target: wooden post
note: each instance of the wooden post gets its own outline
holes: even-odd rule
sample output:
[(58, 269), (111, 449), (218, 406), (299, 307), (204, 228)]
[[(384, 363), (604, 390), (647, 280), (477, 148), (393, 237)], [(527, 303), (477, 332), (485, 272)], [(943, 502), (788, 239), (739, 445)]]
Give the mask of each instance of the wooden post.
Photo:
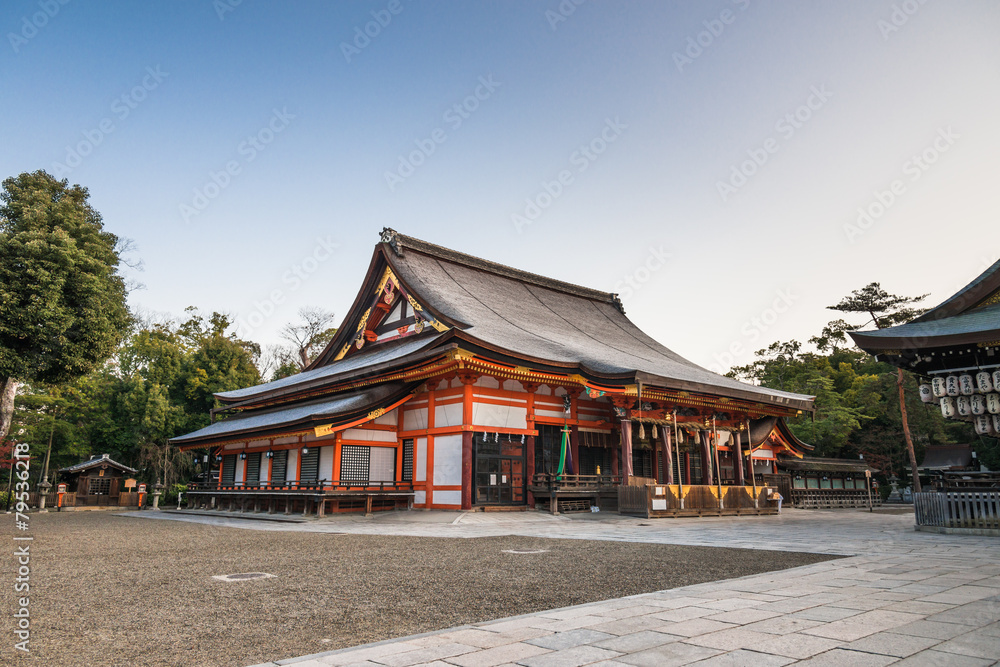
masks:
[(745, 476), (743, 466), (743, 460), (741, 438), (741, 431), (734, 431), (733, 434), (734, 443), (733, 447), (735, 448), (733, 460), (734, 464), (734, 470), (737, 485), (741, 488), (741, 494), (745, 484)]
[[(535, 471), (535, 435), (527, 435), (525, 446), (526, 449), (525, 454), (526, 460), (525, 464), (527, 485), (529, 490), (527, 492), (527, 504), (531, 507), (535, 507), (536, 503), (534, 495), (530, 489), (534, 479)], [(535, 392), (538, 388), (538, 384), (526, 383), (521, 382), (522, 387), (527, 394), (527, 417), (526, 428), (530, 430), (535, 429), (534, 414), (534, 404)]]
[(371, 516), (372, 512), (372, 495), (366, 495), (366, 516)]
[(462, 434), (461, 483), (461, 506), (464, 511), (472, 508), (472, 495), (474, 480), (473, 469), (473, 434), (472, 430), (473, 424), (473, 394), (472, 389), (479, 376), (470, 372), (461, 372), (458, 377), (463, 386), (463, 426), (466, 430)]
[(718, 443), (718, 433), (715, 415), (713, 415), (712, 423), (713, 425), (713, 434), (714, 442), (712, 443), (714, 452), (715, 471), (717, 477), (716, 482), (717, 480), (719, 507), (720, 510), (724, 509), (724, 504), (722, 492), (721, 475), (721, 468), (719, 464)]
[[(684, 508), (684, 499), (682, 486), (683, 478), (682, 466), (681, 462), (680, 441), (678, 435), (679, 433), (677, 421), (677, 413), (675, 408), (673, 415), (673, 428), (677, 450), (678, 472), (677, 486), (678, 490), (679, 507), (682, 511)], [(690, 483), (690, 476), (688, 472), (688, 480)]]
[(753, 448), (752, 437), (750, 427), (750, 421), (748, 418), (746, 421), (748, 437), (749, 463), (749, 472), (753, 484), (754, 496), (754, 508), (759, 510), (759, 502), (753, 460)]
[(664, 469), (664, 477), (663, 482), (668, 485), (674, 484), (672, 460), (672, 447), (670, 430), (666, 428), (661, 428), (660, 433), (661, 447), (662, 445), (661, 459)]
[(712, 486), (714, 482), (712, 471), (712, 464), (711, 449), (707, 431), (703, 429), (699, 429), (699, 433), (701, 442), (702, 466), (702, 485)]
[(633, 473), (632, 466), (632, 445), (631, 422), (628, 418), (621, 419), (621, 440), (622, 462), (624, 468), (621, 472), (622, 476), (622, 484), (628, 487), (628, 482)]

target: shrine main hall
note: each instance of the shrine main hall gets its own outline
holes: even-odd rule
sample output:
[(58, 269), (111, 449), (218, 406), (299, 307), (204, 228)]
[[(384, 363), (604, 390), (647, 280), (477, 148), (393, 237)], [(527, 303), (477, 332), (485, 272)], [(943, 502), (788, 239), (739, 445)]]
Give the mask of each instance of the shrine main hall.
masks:
[(219, 405), (209, 426), (170, 441), (182, 449), (198, 451), (214, 470), (207, 482), (191, 486), (190, 498), (196, 505), (251, 504), (256, 511), (328, 512), (401, 508), (461, 509), (544, 505), (556, 490), (615, 488), (641, 479), (655, 483), (719, 488), (755, 486), (776, 470), (777, 458), (801, 458), (811, 447), (795, 439), (784, 420), (813, 410), (813, 397), (746, 384), (711, 372), (684, 359), (636, 327), (627, 317), (617, 295), (558, 281), (448, 249), (386, 229), (377, 244), (355, 300), (332, 341), (302, 373), (260, 385), (216, 394)]

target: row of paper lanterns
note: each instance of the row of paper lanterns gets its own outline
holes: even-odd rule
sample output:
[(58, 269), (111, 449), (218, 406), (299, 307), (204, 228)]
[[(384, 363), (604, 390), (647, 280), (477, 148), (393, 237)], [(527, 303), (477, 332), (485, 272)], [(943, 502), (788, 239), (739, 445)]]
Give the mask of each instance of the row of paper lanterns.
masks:
[[(995, 406), (996, 412), (988, 406), (981, 396), (951, 398), (947, 397), (940, 399), (941, 410), (944, 417), (950, 419), (958, 417), (973, 417), (972, 421), (975, 425), (977, 433), (984, 435), (993, 435), (1000, 432), (1000, 394), (990, 394), (985, 398), (992, 399), (991, 403)], [(985, 414), (988, 409), (991, 414)]]
[(1000, 431), (1000, 392), (1000, 370), (992, 373), (981, 371), (974, 378), (971, 374), (951, 375), (944, 377), (934, 377), (930, 384), (920, 384), (920, 399), (926, 403), (939, 402), (943, 417), (951, 419), (971, 417), (977, 433), (981, 435), (997, 435)]
[(995, 391), (1000, 391), (1000, 370), (991, 373), (986, 371), (979, 371), (974, 377), (968, 373), (959, 375), (937, 376), (933, 378), (930, 384), (924, 384), (920, 386), (921, 397), (926, 403), (934, 402), (934, 398), (965, 396), (970, 396), (977, 393), (986, 394)]

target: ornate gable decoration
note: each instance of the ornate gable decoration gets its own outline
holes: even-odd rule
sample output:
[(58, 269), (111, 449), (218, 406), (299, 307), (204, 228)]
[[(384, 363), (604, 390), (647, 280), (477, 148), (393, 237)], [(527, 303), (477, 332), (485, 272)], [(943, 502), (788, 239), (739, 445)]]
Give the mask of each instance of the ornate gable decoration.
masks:
[(422, 333), (430, 326), (441, 333), (449, 328), (441, 323), (401, 286), (400, 282), (388, 266), (384, 271), (367, 308), (356, 325), (356, 334), (351, 342), (344, 345), (338, 352), (333, 361), (338, 361), (348, 355), (353, 350), (359, 350), (369, 344), (377, 344)]

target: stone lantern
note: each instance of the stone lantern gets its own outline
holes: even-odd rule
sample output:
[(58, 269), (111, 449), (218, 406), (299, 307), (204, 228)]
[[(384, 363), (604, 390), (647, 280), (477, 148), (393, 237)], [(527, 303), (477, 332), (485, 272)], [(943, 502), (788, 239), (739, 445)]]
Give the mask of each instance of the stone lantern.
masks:
[(48, 493), (52, 487), (52, 485), (48, 480), (47, 475), (39, 486), (40, 493), (39, 500), (39, 512), (45, 512), (49, 511), (45, 507)]
[(158, 510), (159, 499), (162, 493), (164, 486), (162, 483), (158, 482), (154, 485), (153, 499), (153, 503), (152, 510)]

